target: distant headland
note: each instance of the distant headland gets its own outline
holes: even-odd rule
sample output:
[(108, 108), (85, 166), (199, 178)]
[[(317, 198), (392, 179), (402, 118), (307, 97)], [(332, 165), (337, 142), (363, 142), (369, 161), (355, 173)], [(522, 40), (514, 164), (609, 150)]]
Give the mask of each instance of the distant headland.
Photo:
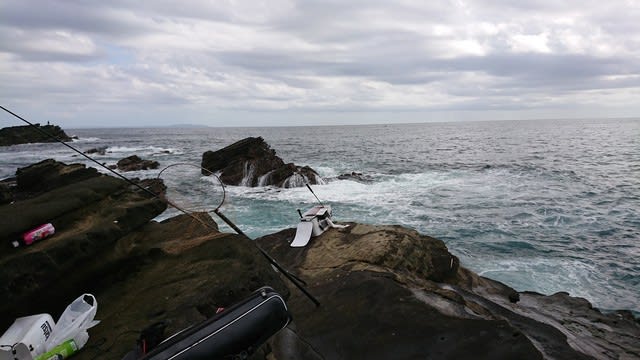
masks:
[(50, 136), (53, 136), (62, 141), (70, 141), (73, 139), (67, 135), (61, 127), (47, 123), (47, 125), (36, 124), (33, 126), (29, 125), (21, 126), (8, 127), (0, 129), (0, 146), (6, 146), (29, 143), (55, 142), (57, 140)]

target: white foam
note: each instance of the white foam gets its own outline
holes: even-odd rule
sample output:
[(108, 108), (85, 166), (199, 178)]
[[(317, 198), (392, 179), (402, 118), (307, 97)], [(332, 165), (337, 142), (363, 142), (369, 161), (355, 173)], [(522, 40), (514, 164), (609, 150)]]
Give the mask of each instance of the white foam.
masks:
[(272, 174), (274, 170), (273, 170), (259, 177), (258, 182), (258, 187), (262, 187), (267, 186), (267, 185), (271, 178), (271, 174)]
[(335, 168), (327, 166), (314, 165), (314, 166), (310, 165), (310, 167), (314, 169), (320, 176), (329, 178), (330, 177), (335, 177), (339, 175), (338, 171)]
[(152, 146), (135, 147), (123, 146), (114, 146), (112, 147), (108, 147), (106, 151), (109, 153), (134, 153), (155, 154), (183, 154), (182, 150), (174, 148), (168, 148)]
[(240, 186), (251, 186), (255, 173), (255, 168), (253, 164), (250, 164), (248, 161), (244, 163), (243, 178), (241, 181)]
[[(631, 306), (633, 299), (638, 295), (627, 289), (622, 289), (614, 287), (607, 278), (606, 271), (593, 264), (588, 263), (582, 260), (561, 258), (545, 258), (537, 257), (533, 258), (517, 257), (492, 261), (484, 257), (480, 259), (466, 258), (460, 259), (466, 266), (482, 275), (505, 283), (519, 291), (533, 291), (548, 295), (562, 291), (568, 292), (571, 296), (585, 298), (591, 302), (605, 308), (617, 306), (626, 302)], [(617, 300), (610, 297), (613, 293), (618, 294)], [(627, 299), (619, 297), (623, 294)]]
[(294, 173), (294, 174), (290, 176), (284, 181), (283, 186), (283, 187), (288, 188), (303, 187), (308, 183), (308, 179), (303, 175), (296, 173)]
[(72, 138), (72, 142), (76, 143), (91, 142), (97, 142), (103, 139), (96, 137), (91, 137), (83, 138), (79, 137), (77, 138)]

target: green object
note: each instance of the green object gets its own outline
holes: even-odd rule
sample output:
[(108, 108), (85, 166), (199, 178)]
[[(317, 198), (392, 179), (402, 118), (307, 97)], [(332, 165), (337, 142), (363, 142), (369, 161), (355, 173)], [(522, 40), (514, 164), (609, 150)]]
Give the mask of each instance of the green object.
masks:
[(78, 351), (78, 347), (73, 339), (70, 339), (55, 347), (49, 351), (34, 358), (34, 360), (61, 360), (66, 359)]

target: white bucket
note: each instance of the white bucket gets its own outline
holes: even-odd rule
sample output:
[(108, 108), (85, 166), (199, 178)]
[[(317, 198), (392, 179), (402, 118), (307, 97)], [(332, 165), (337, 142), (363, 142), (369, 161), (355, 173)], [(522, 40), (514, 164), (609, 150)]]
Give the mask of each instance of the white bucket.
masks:
[(7, 351), (11, 353), (12, 348), (4, 346), (12, 346), (21, 343), (27, 346), (32, 358), (45, 352), (46, 344), (50, 337), (55, 324), (50, 314), (39, 314), (30, 316), (18, 318), (0, 338), (0, 345), (4, 345), (1, 349), (3, 353)]

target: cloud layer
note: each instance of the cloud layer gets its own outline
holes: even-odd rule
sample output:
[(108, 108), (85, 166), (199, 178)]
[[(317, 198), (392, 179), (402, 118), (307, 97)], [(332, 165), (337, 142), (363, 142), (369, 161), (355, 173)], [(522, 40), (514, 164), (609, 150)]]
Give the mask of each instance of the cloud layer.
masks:
[(213, 125), (298, 125), (310, 123), (337, 123), (545, 117), (638, 116), (640, 108), (640, 5), (635, 1), (576, 1), (562, 2), (489, 0), (481, 1), (262, 1), (140, 2), (28, 1), (6, 0), (0, 3), (0, 94), (5, 104), (25, 113), (77, 126), (147, 125), (186, 122)]

